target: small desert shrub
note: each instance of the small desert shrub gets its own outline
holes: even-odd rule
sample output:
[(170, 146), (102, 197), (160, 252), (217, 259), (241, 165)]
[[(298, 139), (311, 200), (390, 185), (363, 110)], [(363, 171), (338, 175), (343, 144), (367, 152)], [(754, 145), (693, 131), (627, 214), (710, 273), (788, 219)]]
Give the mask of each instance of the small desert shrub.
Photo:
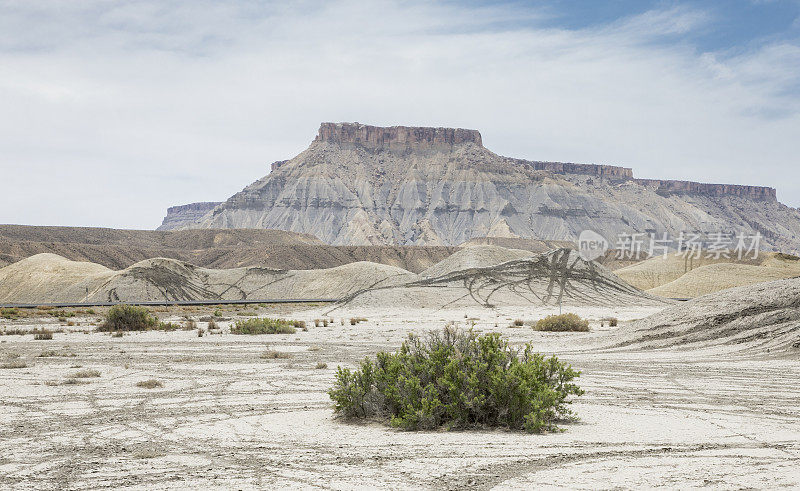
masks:
[(111, 334), (111, 336), (115, 338), (121, 338), (125, 335), (124, 334), (122, 331), (118, 331)]
[(27, 363), (25, 361), (16, 359), (2, 364), (0, 368), (5, 369), (18, 369), (25, 368), (27, 367)]
[(309, 351), (320, 351), (322, 348), (320, 346), (316, 345), (313, 345), (308, 348)]
[(218, 309), (217, 309), (213, 312), (213, 316), (216, 317), (222, 317), (223, 315), (223, 314), (222, 310)]
[(307, 330), (306, 323), (305, 321), (293, 320), (291, 321), (290, 321), (293, 327), (297, 329)]
[(589, 331), (588, 321), (580, 318), (579, 316), (573, 313), (567, 313), (569, 314), (551, 315), (539, 320), (535, 325), (533, 329), (540, 331), (559, 332), (572, 331), (585, 332)]
[(318, 362), (315, 368), (318, 369), (325, 369), (328, 367), (327, 363), (322, 362)]
[(198, 328), (197, 331), (198, 337), (203, 337), (204, 334), (202, 329)]
[(40, 330), (42, 331), (34, 332), (34, 340), (52, 340), (53, 338), (53, 334), (51, 331), (45, 330)]
[(94, 378), (102, 376), (99, 371), (94, 369), (83, 369), (74, 373), (71, 378), (81, 379), (86, 378)]
[(8, 319), (15, 319), (15, 318), (19, 317), (19, 310), (16, 308), (0, 308), (0, 317)]
[(127, 305), (114, 305), (108, 312), (104, 323), (97, 329), (101, 331), (137, 331), (155, 328), (158, 324), (158, 319), (149, 312), (149, 310), (143, 307)]
[(253, 317), (257, 315), (256, 312), (250, 311), (245, 311), (247, 312), (243, 312), (239, 313), (239, 315), (244, 316)]
[(291, 357), (290, 353), (273, 350), (268, 350), (264, 352), (259, 356), (263, 359), (287, 359)]
[(215, 329), (219, 328), (218, 327), (216, 323), (212, 318), (210, 321), (209, 319), (207, 326), (208, 330)]
[(356, 325), (361, 322), (366, 322), (367, 320), (366, 318), (360, 317), (352, 317), (354, 318), (350, 318), (350, 325)]
[(323, 319), (322, 321), (323, 327), (328, 327), (329, 323), (332, 323), (333, 321), (334, 320)]
[(67, 324), (68, 327), (72, 327), (76, 325), (77, 324), (73, 321), (68, 321)]
[(407, 429), (490, 427), (498, 426), (535, 432), (557, 430), (556, 423), (575, 418), (568, 407), (570, 395), (580, 395), (584, 392), (572, 381), (581, 374), (554, 357), (547, 358), (533, 351), (531, 343), (520, 352), (512, 348), (496, 333), (479, 336), (472, 331), (462, 331), (447, 327), (443, 331), (431, 332), (424, 339), (411, 334), (396, 353), (379, 352), (374, 362), (367, 357), (356, 371), (338, 367), (334, 386), (329, 391), (336, 413), (344, 417), (388, 419), (392, 425)]
[(183, 329), (186, 330), (192, 330), (197, 329), (197, 322), (192, 319), (185, 319), (183, 323)]
[(135, 385), (140, 388), (151, 389), (159, 388), (163, 387), (163, 383), (158, 380), (154, 379), (151, 379), (143, 381), (137, 382)]
[(524, 325), (524, 321), (520, 319), (517, 319), (513, 321), (512, 326), (515, 327), (521, 327)]
[(618, 325), (618, 319), (616, 318), (610, 318), (608, 319), (609, 323), (609, 326), (612, 327), (617, 327)]
[(319, 319), (315, 319), (314, 322), (315, 327), (320, 327), (322, 323), (323, 322)]
[(231, 328), (231, 334), (294, 334), (296, 330), (293, 322), (282, 319), (264, 318), (252, 318), (254, 319), (241, 320), (236, 322), (235, 326)]

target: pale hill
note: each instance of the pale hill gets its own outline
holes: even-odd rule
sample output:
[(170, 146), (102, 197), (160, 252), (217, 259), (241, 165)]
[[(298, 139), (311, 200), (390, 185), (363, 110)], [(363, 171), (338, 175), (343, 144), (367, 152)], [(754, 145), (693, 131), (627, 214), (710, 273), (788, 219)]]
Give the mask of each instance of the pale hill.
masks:
[(415, 272), (419, 272), (445, 258), (458, 249), (453, 247), (389, 246), (328, 246), (313, 236), (277, 230), (248, 229), (156, 231), (118, 230), (101, 228), (0, 225), (0, 267), (37, 254), (53, 253), (72, 260), (98, 263), (113, 269), (123, 269), (149, 258), (166, 257), (210, 268), (229, 268), (253, 266), (282, 269), (311, 269), (328, 268), (359, 261), (367, 261), (392, 265)]
[(441, 268), (447, 272), (435, 277), (422, 277), (410, 282), (389, 287), (372, 288), (359, 292), (340, 303), (339, 307), (356, 308), (366, 308), (391, 306), (401, 308), (444, 308), (478, 306), (484, 307), (505, 306), (551, 306), (561, 304), (567, 306), (669, 306), (670, 301), (644, 293), (622, 281), (602, 266), (582, 260), (573, 249), (560, 249), (551, 252), (509, 261), (486, 267), (468, 267), (464, 269)]
[(32, 302), (46, 303), (55, 298), (65, 298), (69, 301), (84, 301), (87, 297), (87, 288), (91, 291), (113, 276), (115, 272), (101, 265), (88, 262), (70, 261), (54, 254), (40, 254), (25, 259), (0, 269), (0, 302), (5, 303), (15, 302), (22, 303)]
[(721, 352), (737, 352), (760, 356), (800, 356), (800, 279), (787, 279), (725, 290), (700, 297), (664, 310), (640, 321), (608, 333), (605, 340), (613, 347), (635, 349), (653, 349), (674, 348), (683, 351), (691, 349), (712, 349)]
[(738, 260), (735, 256), (728, 258), (720, 257), (719, 259), (707, 258), (704, 251), (700, 258), (694, 259), (676, 254), (655, 257), (614, 271), (618, 276), (632, 285), (655, 294), (677, 297), (691, 297), (736, 286), (791, 277), (800, 275), (800, 258), (780, 253), (763, 252), (755, 259)]
[(728, 263), (719, 263), (702, 266), (692, 270), (682, 275), (675, 280), (647, 291), (652, 294), (674, 298), (691, 298), (730, 288), (800, 276), (800, 268), (787, 268)]
[(70, 261), (52, 254), (41, 254), (0, 269), (0, 303), (125, 302), (176, 300), (211, 300), (341, 298), (366, 288), (404, 283), (417, 278), (414, 274), (396, 267), (366, 262), (357, 262), (333, 268), (314, 270), (281, 270), (257, 267), (226, 269), (207, 269), (176, 260), (163, 258), (147, 259), (120, 271), (113, 271), (96, 264)]
[(323, 123), (309, 147), (294, 158), (273, 163), (270, 172), (198, 218), (174, 216), (169, 221), (181, 228), (272, 228), (312, 234), (331, 245), (457, 245), (482, 237), (575, 241), (582, 230), (592, 229), (613, 243), (620, 234), (653, 232), (678, 237), (682, 230), (706, 234), (722, 230), (751, 234), (760, 231), (764, 248), (790, 252), (800, 250), (800, 211), (777, 202), (775, 188), (633, 178), (632, 169), (613, 166), (523, 160), (499, 156), (486, 148), (477, 130), (400, 126), (380, 127), (351, 123)]
[(491, 267), (509, 261), (531, 257), (534, 253), (526, 250), (512, 249), (497, 246), (487, 245), (476, 245), (461, 249), (445, 259), (420, 273), (420, 276), (429, 278), (442, 276), (454, 272), (472, 268), (487, 267)]

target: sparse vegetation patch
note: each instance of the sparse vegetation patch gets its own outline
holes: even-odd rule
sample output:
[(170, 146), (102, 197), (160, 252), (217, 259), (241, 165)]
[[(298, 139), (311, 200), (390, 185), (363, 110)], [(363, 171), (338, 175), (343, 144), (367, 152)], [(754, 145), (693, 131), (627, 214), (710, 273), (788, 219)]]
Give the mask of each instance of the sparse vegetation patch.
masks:
[(0, 365), (0, 368), (5, 369), (19, 369), (27, 367), (27, 363), (23, 360), (17, 359), (9, 361)]
[(530, 343), (520, 352), (512, 348), (496, 333), (479, 336), (472, 331), (460, 331), (451, 327), (420, 337), (411, 334), (396, 353), (379, 352), (374, 361), (366, 358), (355, 372), (339, 366), (334, 386), (328, 391), (338, 415), (351, 418), (379, 419), (401, 428), (412, 430), (427, 430), (443, 427), (449, 429), (479, 427), (499, 427), (536, 432), (558, 430), (556, 423), (575, 418), (569, 407), (571, 396), (578, 396), (584, 393), (573, 381), (581, 374), (553, 356), (549, 358), (535, 352)]
[(237, 321), (231, 329), (231, 334), (249, 334), (253, 335), (264, 334), (294, 334), (296, 331), (294, 321), (290, 321), (282, 319), (266, 318), (253, 318), (251, 319)]

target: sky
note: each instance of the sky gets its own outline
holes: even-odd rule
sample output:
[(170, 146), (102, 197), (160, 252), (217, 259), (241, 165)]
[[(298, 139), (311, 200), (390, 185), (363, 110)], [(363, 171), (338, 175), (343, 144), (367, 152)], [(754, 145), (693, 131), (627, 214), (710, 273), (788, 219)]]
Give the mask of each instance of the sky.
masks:
[(308, 146), (322, 121), (372, 124), (461, 127), (481, 130), (485, 147), (500, 155), (529, 159), (631, 166), (636, 177), (774, 186), (780, 202), (800, 207), (800, 0), (652, 1), (641, 0), (475, 1), (370, 0), (280, 1), (220, 1), (0, 0), (0, 223), (152, 229), (159, 225), (168, 206), (199, 201), (222, 201), (269, 172), (270, 162), (291, 158)]

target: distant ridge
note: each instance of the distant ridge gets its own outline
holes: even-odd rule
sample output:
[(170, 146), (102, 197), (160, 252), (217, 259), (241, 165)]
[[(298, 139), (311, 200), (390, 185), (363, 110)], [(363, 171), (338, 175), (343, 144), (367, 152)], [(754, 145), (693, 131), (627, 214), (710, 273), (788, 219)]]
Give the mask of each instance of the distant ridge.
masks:
[(481, 133), (474, 129), (401, 126), (380, 127), (355, 123), (324, 122), (309, 147), (294, 158), (273, 163), (270, 173), (196, 218), (205, 205), (188, 205), (185, 212), (173, 209), (161, 228), (193, 229), (266, 228), (313, 234), (331, 245), (457, 245), (479, 237), (517, 238), (550, 241), (575, 241), (582, 230), (593, 229), (613, 243), (619, 235), (637, 233), (679, 236), (681, 232), (708, 235), (718, 232), (762, 234), (762, 248), (793, 252), (800, 252), (800, 211), (778, 203), (774, 187), (635, 178), (633, 169), (619, 166), (530, 160), (498, 156), (484, 147)]

